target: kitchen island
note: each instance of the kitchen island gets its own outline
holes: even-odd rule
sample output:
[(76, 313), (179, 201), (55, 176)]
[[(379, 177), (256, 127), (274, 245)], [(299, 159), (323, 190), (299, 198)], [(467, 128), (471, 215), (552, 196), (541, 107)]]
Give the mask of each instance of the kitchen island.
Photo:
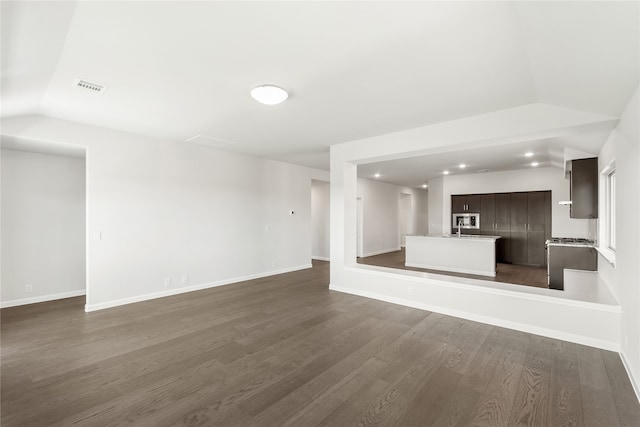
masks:
[(406, 251), (405, 266), (412, 267), (495, 277), (496, 275), (496, 253), (495, 249), (496, 241), (501, 236), (469, 235), (436, 236), (428, 235), (406, 235)]

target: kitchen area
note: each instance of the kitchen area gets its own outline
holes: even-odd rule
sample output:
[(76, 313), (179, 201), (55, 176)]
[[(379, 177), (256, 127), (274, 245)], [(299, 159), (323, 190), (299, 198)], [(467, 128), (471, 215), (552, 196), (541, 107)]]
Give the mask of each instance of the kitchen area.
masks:
[[(443, 272), (463, 273), (480, 277), (495, 278), (502, 271), (521, 272), (519, 284), (528, 285), (527, 276), (533, 277), (544, 269), (547, 288), (557, 290), (564, 290), (565, 270), (597, 271), (596, 232), (591, 230), (588, 237), (570, 237), (559, 233), (552, 235), (552, 190), (470, 194), (451, 194), (451, 228), (440, 235), (407, 236), (405, 266)], [(598, 158), (570, 159), (565, 164), (565, 178), (569, 183), (569, 199), (556, 202), (568, 213), (570, 219), (588, 219), (590, 228), (594, 229), (598, 215)], [(507, 277), (498, 277), (498, 281), (509, 282)], [(539, 281), (535, 286), (541, 287)]]

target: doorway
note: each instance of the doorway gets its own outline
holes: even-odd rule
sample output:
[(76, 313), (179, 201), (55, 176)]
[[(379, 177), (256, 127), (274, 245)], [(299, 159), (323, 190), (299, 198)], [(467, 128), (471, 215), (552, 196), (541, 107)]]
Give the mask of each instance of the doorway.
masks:
[(362, 197), (357, 197), (357, 212), (356, 219), (357, 223), (356, 228), (356, 249), (357, 247), (356, 256), (359, 257), (363, 257), (364, 244), (364, 240), (363, 236), (364, 232), (364, 211), (364, 203)]
[(405, 247), (406, 241), (406, 235), (413, 233), (413, 221), (412, 208), (413, 202), (412, 195), (407, 193), (400, 193), (399, 208), (399, 225), (400, 247)]

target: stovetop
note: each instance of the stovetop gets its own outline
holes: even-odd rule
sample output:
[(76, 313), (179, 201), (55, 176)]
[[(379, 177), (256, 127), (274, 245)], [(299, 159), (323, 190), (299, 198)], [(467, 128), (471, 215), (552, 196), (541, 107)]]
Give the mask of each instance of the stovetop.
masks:
[(553, 245), (574, 246), (578, 246), (595, 247), (595, 241), (590, 239), (582, 238), (560, 237), (552, 237), (546, 241), (546, 245)]

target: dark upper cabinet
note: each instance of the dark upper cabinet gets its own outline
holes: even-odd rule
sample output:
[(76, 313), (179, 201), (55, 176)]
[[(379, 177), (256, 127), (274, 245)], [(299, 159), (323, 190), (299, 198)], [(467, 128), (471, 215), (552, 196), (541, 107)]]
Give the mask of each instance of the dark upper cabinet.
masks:
[(589, 158), (585, 159), (571, 160), (571, 167), (570, 190), (572, 204), (570, 208), (570, 217), (583, 219), (598, 218), (598, 158)]
[(452, 195), (451, 198), (452, 213), (462, 213), (466, 212), (473, 213), (478, 213), (480, 210), (481, 199), (480, 195)]
[(455, 213), (460, 213), (465, 212), (466, 204), (466, 196), (460, 195), (452, 195), (451, 198), (452, 214)]
[(478, 213), (480, 212), (481, 206), (481, 196), (479, 195), (468, 195), (466, 200), (467, 206), (467, 212)]

